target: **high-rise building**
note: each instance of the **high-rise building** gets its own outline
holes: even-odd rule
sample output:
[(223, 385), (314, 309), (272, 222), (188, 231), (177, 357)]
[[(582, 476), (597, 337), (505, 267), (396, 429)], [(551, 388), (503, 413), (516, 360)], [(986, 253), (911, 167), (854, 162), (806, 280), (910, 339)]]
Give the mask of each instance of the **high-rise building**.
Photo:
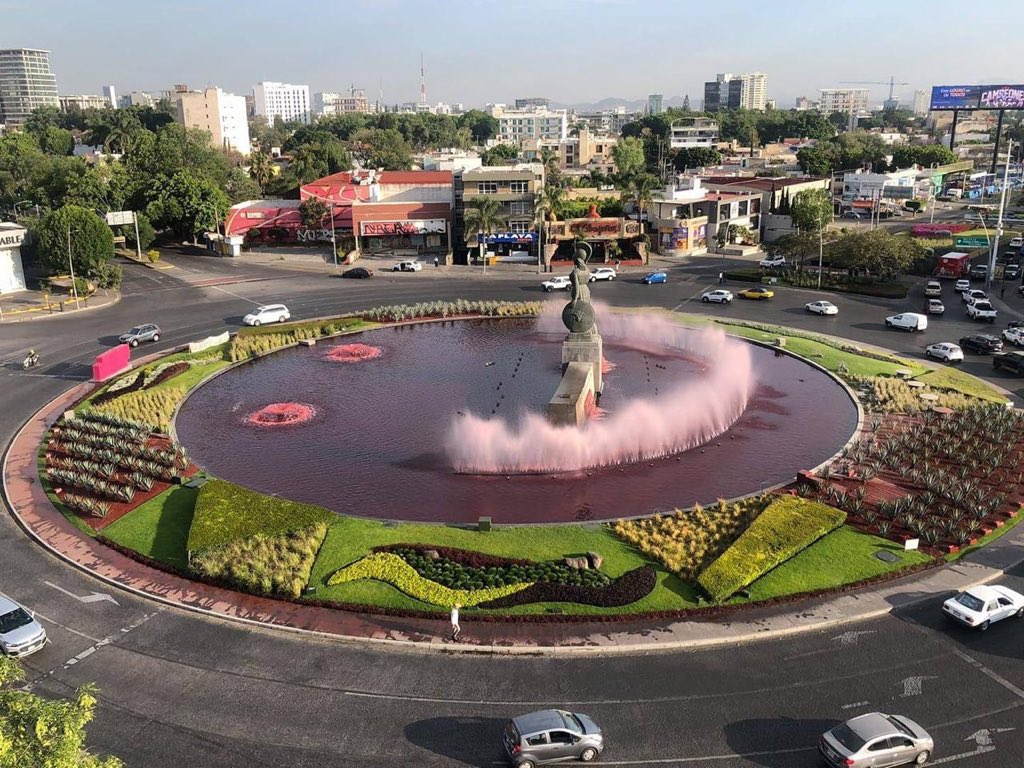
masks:
[(663, 95), (656, 93), (654, 94), (649, 94), (647, 104), (647, 114), (656, 115), (660, 114), (664, 112), (663, 99)]
[(365, 95), (365, 89), (357, 89), (352, 87), (348, 94), (329, 92), (318, 92), (313, 95), (312, 110), (314, 115), (332, 115), (346, 113), (367, 113), (371, 111), (370, 104)]
[(256, 115), (264, 116), (271, 123), (276, 121), (309, 123), (311, 110), (309, 89), (308, 85), (296, 85), (278, 82), (265, 81), (257, 84), (253, 89)]
[(246, 105), (244, 97), (224, 92), (222, 89), (213, 87), (200, 91), (190, 91), (181, 86), (182, 90), (177, 91), (171, 96), (177, 108), (177, 120), (187, 127), (199, 128), (210, 133), (213, 146), (235, 150), (247, 156), (251, 150)]
[(803, 111), (815, 109), (817, 105), (815, 101), (805, 96), (798, 96), (795, 100), (795, 109), (799, 111)]
[(553, 110), (534, 108), (510, 110), (495, 104), (491, 114), (498, 120), (499, 126), (497, 137), (499, 141), (516, 143), (523, 140), (536, 138), (561, 140), (566, 138), (568, 133), (568, 121), (567, 110)]
[(856, 115), (868, 111), (869, 89), (837, 89), (819, 89), (820, 96), (818, 110), (825, 114), (831, 114), (835, 112), (841, 112), (851, 115)]
[(920, 89), (914, 91), (913, 110), (914, 114), (918, 116), (925, 116), (928, 114), (930, 105), (930, 93), (926, 90)]
[(58, 91), (55, 75), (50, 71), (49, 51), (36, 49), (0, 49), (0, 122), (9, 126), (21, 125), (35, 109), (46, 106), (59, 107)]
[(550, 107), (550, 99), (545, 97), (527, 97), (525, 98), (517, 98), (515, 101), (515, 109), (539, 108), (546, 109)]
[(719, 73), (714, 81), (705, 82), (704, 107), (705, 111), (715, 111), (721, 109), (739, 109), (764, 110), (766, 106), (767, 77), (764, 73), (757, 72), (736, 75), (729, 73)]
[(116, 94), (116, 90), (114, 85), (104, 85), (102, 88), (102, 95), (107, 101), (110, 107), (114, 109), (118, 108), (118, 100)]

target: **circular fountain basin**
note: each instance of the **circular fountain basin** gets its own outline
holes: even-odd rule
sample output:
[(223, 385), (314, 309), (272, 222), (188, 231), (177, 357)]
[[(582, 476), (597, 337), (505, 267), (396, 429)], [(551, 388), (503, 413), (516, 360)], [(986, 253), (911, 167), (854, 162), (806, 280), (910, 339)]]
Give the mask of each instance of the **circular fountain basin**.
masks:
[[(429, 522), (471, 522), (486, 514), (498, 524), (567, 522), (639, 516), (746, 494), (792, 479), (799, 470), (814, 467), (838, 451), (856, 428), (858, 413), (846, 390), (826, 374), (792, 356), (750, 344), (755, 383), (746, 407), (732, 426), (701, 447), (668, 457), (582, 471), (503, 475), (455, 473), (444, 445), (453, 423), (467, 414), (507, 420), (513, 427), (531, 414), (542, 414), (559, 381), (563, 333), (540, 333), (533, 320), (478, 320), (404, 326), (365, 332), (361, 339), (384, 353), (357, 365), (335, 365), (317, 348), (292, 348), (234, 368), (204, 384), (181, 406), (176, 423), (178, 437), (198, 464), (219, 477), (265, 492), (359, 516)], [(607, 419), (640, 397), (657, 403), (682, 380), (707, 375), (708, 362), (675, 350), (640, 350), (605, 338), (605, 358), (612, 363), (599, 404)], [(262, 429), (246, 423), (246, 417), (267, 403), (304, 402), (316, 408), (316, 418), (288, 429)]]

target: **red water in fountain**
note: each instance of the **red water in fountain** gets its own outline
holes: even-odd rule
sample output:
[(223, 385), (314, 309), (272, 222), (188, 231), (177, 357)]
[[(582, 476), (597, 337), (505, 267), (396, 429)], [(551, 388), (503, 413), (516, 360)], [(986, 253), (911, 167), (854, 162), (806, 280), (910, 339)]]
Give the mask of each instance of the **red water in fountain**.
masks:
[(617, 368), (616, 363), (610, 361), (605, 357), (602, 356), (602, 374), (607, 374)]
[(309, 404), (294, 402), (269, 404), (250, 414), (245, 419), (247, 423), (258, 426), (268, 427), (291, 426), (307, 422), (315, 416), (316, 412), (315, 408)]
[(361, 362), (378, 358), (382, 355), (382, 350), (380, 347), (368, 345), (360, 343), (351, 343), (337, 346), (328, 351), (324, 358), (330, 361), (345, 363), (352, 363)]

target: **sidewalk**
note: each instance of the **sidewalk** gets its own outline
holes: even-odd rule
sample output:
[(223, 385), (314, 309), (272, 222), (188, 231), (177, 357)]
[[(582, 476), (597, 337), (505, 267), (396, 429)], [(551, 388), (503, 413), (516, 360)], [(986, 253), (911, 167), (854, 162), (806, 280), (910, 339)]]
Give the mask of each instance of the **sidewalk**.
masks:
[(8, 295), (0, 296), (0, 322), (14, 322), (58, 316), (70, 313), (95, 309), (117, 303), (121, 297), (120, 292), (115, 290), (99, 289), (93, 295), (79, 299), (79, 308), (76, 308), (75, 298), (64, 296), (57, 297), (50, 295), (48, 308), (44, 296), (41, 292), (28, 290)]
[(937, 605), (939, 596), (997, 579), (1024, 559), (1024, 525), (954, 565), (944, 566), (877, 586), (830, 597), (803, 600), (786, 605), (737, 611), (717, 620), (683, 620), (516, 623), (472, 621), (472, 612), (465, 613), (459, 643), (449, 641), (448, 614), (442, 612), (436, 620), (386, 617), (304, 605), (243, 594), (197, 583), (144, 565), (85, 536), (50, 503), (41, 486), (36, 461), (39, 444), (48, 426), (89, 387), (84, 383), (59, 396), (31, 418), (14, 439), (3, 463), (3, 493), (17, 521), (32, 537), (63, 560), (100, 579), (141, 596), (173, 606), (251, 624), (345, 640), (472, 653), (520, 654), (631, 653), (715, 646), (826, 629), (887, 614), (893, 610), (927, 602)]

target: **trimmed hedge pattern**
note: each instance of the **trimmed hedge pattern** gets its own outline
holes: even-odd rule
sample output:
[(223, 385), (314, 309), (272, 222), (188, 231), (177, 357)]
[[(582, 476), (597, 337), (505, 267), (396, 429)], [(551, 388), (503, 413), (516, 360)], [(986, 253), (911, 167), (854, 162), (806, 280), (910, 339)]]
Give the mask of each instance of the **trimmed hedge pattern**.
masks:
[(769, 571), (792, 557), (845, 522), (846, 513), (818, 502), (813, 502), (794, 496), (784, 496), (771, 503), (729, 549), (700, 574), (697, 582), (715, 601), (722, 602)]
[(337, 571), (328, 579), (328, 585), (336, 585), (360, 579), (373, 579), (387, 583), (413, 598), (429, 604), (450, 608), (457, 604), (464, 606), (473, 606), (486, 601), (498, 599), (527, 588), (529, 584), (523, 583), (469, 590), (449, 588), (420, 576), (415, 569), (397, 555), (389, 552), (375, 552)]
[(200, 489), (188, 540), (188, 550), (194, 554), (261, 534), (273, 536), (303, 529), (318, 523), (328, 523), (335, 519), (334, 513), (317, 506), (268, 496), (223, 480), (212, 479)]
[(646, 565), (627, 572), (617, 579), (602, 587), (586, 586), (539, 582), (511, 595), (478, 604), (479, 609), (499, 609), (540, 602), (567, 602), (607, 608), (624, 606), (642, 599), (652, 592), (656, 585), (656, 574), (653, 567)]

